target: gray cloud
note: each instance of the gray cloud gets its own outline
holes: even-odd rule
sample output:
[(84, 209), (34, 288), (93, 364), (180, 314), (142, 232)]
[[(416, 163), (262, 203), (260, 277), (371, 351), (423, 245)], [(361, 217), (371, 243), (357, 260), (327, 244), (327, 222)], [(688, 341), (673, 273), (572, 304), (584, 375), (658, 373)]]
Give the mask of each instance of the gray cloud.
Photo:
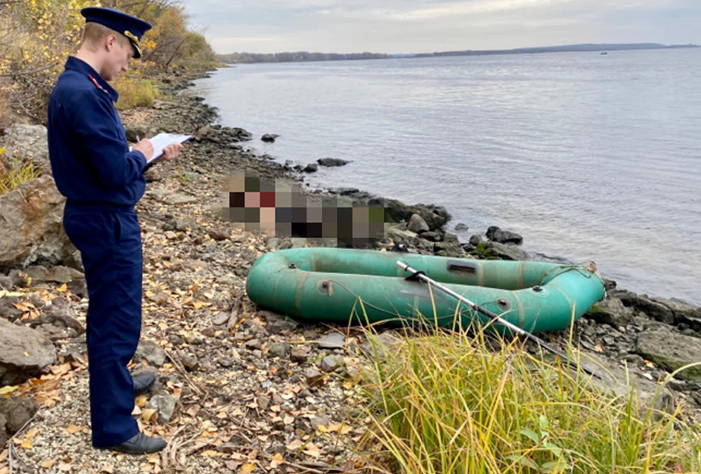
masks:
[(204, 28), (205, 35), (218, 53), (240, 51), (265, 53), (286, 51), (357, 52), (366, 51), (390, 53), (424, 52), (464, 49), (492, 49), (592, 42), (632, 42), (701, 43), (701, 2), (693, 0), (385, 0), (380, 3), (374, 0), (243, 0), (233, 3), (222, 0), (183, 0), (194, 26)]

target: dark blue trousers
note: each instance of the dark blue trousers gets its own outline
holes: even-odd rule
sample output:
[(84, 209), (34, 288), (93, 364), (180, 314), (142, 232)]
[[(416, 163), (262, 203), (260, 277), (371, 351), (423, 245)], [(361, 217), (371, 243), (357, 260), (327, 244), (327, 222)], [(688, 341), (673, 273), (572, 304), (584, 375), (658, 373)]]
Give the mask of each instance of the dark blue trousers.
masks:
[(87, 333), (92, 437), (93, 447), (104, 448), (123, 442), (140, 432), (132, 413), (134, 406), (133, 382), (127, 367), (135, 352), (139, 341), (141, 324), (142, 280), (142, 249), (139, 224), (133, 209), (106, 205), (79, 205), (68, 202), (64, 214), (64, 228), (72, 243), (80, 250), (85, 272), (89, 298), (87, 321)]

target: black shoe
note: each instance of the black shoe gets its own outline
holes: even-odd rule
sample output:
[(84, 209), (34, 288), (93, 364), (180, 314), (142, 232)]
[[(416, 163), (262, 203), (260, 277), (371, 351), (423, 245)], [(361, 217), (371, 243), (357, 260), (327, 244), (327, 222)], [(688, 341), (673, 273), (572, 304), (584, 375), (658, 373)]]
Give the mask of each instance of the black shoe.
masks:
[(146, 436), (142, 433), (138, 433), (138, 434), (126, 441), (117, 445), (115, 445), (107, 449), (128, 454), (144, 454), (157, 452), (162, 450), (167, 444), (165, 440), (158, 438)]
[(137, 397), (144, 394), (150, 390), (153, 386), (155, 382), (156, 378), (154, 374), (142, 374), (133, 377), (134, 392), (134, 396)]

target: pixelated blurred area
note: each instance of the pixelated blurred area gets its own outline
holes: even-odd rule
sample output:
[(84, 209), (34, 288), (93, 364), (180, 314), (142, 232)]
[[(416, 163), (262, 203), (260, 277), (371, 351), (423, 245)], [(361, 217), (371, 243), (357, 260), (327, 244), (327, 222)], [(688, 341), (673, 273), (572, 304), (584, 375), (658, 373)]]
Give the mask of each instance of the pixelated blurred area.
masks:
[(224, 197), (223, 218), (232, 222), (238, 227), (245, 230), (264, 232), (272, 237), (332, 241), (339, 247), (368, 247), (384, 238), (385, 209), (379, 204), (375, 206), (341, 197), (305, 193), (298, 182), (262, 179), (249, 173), (227, 178), (223, 184)]

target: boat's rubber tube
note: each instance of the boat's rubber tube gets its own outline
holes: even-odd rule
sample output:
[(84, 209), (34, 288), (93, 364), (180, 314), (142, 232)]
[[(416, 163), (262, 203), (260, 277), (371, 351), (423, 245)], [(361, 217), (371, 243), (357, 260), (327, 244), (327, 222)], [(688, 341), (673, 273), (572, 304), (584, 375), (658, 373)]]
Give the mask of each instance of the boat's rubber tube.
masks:
[(468, 328), (478, 319), (483, 325), (487, 319), (436, 288), (432, 290), (425, 284), (404, 279), (409, 276), (395, 265), (399, 259), (468, 299), (529, 332), (560, 330), (569, 326), (605, 295), (604, 285), (599, 276), (582, 267), (529, 261), (494, 261), (459, 259), (403, 253), (327, 248), (299, 248), (267, 253), (257, 260), (249, 272), (246, 288), (249, 298), (259, 305), (297, 318), (326, 321), (369, 323), (388, 321), (415, 323), (424, 322), (450, 328)]

